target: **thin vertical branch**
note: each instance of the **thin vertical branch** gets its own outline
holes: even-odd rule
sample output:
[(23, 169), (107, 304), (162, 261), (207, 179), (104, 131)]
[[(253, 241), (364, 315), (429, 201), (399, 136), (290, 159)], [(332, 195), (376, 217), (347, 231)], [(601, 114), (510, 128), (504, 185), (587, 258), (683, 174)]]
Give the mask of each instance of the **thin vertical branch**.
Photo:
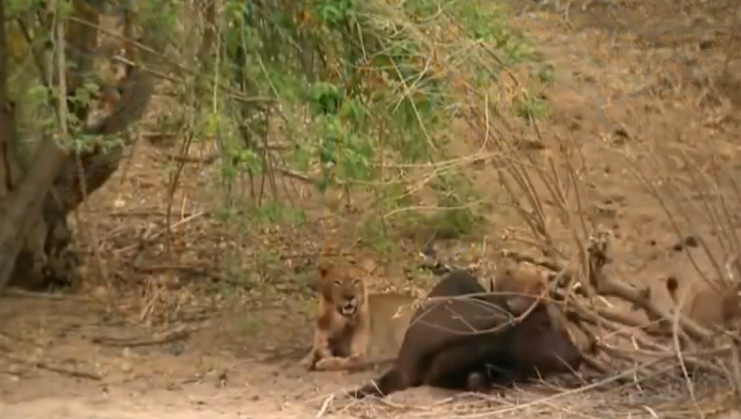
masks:
[(59, 120), (62, 136), (66, 138), (68, 134), (68, 112), (67, 99), (66, 62), (66, 57), (65, 52), (66, 48), (65, 37), (65, 21), (59, 17), (56, 12), (59, 7), (58, 0), (52, 2), (53, 9), (55, 12), (54, 16), (55, 39), (55, 53), (58, 75), (58, 86), (57, 99), (59, 110)]
[(7, 80), (6, 67), (6, 58), (8, 54), (5, 25), (5, 21), (4, 1), (0, 1), (0, 22), (3, 22), (3, 26), (0, 29), (0, 106), (5, 106), (6, 80)]

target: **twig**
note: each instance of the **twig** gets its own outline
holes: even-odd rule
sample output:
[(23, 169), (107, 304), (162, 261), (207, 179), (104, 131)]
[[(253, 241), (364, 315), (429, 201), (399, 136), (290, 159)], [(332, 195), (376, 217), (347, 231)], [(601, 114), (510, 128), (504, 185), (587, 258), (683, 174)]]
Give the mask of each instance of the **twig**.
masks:
[(132, 250), (139, 248), (146, 244), (152, 243), (156, 239), (165, 234), (169, 230), (173, 232), (177, 226), (178, 227), (194, 220), (209, 213), (209, 211), (200, 211), (180, 220), (170, 224), (168, 228), (163, 229), (155, 233), (150, 236), (142, 238), (141, 242), (136, 244), (130, 245), (115, 251), (117, 253), (125, 253)]
[(58, 301), (70, 301), (90, 303), (94, 303), (94, 300), (80, 296), (68, 294), (57, 294), (40, 292), (36, 292), (11, 288), (5, 288), (0, 295), (0, 296), (5, 297), (31, 298)]
[(135, 347), (156, 345), (174, 342), (188, 338), (192, 333), (200, 329), (200, 327), (194, 327), (190, 328), (182, 326), (172, 330), (147, 338), (124, 338), (100, 336), (92, 338), (92, 342), (101, 345), (115, 347)]
[[(506, 409), (497, 410), (497, 414), (512, 413), (519, 410), (523, 411), (536, 405), (551, 402), (557, 399), (571, 396), (604, 386), (613, 382), (616, 382), (623, 378), (632, 376), (635, 372), (654, 365), (661, 361), (657, 359), (627, 369), (616, 375), (609, 377), (588, 385), (575, 389), (566, 391), (546, 397), (541, 398), (532, 402), (517, 405)], [(467, 417), (484, 417), (483, 413), (482, 415), (473, 415)], [(491, 415), (491, 412), (485, 412), (490, 415)]]
[(155, 265), (148, 265), (142, 266), (137, 258), (134, 263), (134, 269), (139, 272), (153, 274), (151, 273), (179, 271), (201, 278), (209, 278), (213, 281), (219, 282), (224, 281), (224, 277), (218, 273), (216, 269), (210, 269), (207, 267), (187, 266), (171, 264)]
[(563, 271), (565, 264), (557, 262), (550, 258), (537, 258), (526, 254), (511, 250), (504, 249), (501, 252), (502, 257), (508, 258), (513, 260), (517, 262), (526, 262), (535, 265), (543, 267), (552, 271)]
[(697, 400), (695, 395), (694, 386), (689, 376), (682, 353), (682, 346), (680, 343), (680, 338), (679, 319), (681, 315), (681, 310), (687, 299), (688, 293), (685, 293), (680, 299), (675, 310), (672, 322), (672, 340), (677, 358), (679, 361), (683, 376), (692, 402), (695, 407), (699, 411), (697, 404)]
[(12, 362), (29, 365), (33, 368), (43, 369), (48, 371), (77, 378), (83, 378), (98, 381), (102, 380), (102, 376), (95, 373), (75, 370), (53, 365), (43, 361), (34, 361), (21, 359), (11, 355), (4, 351), (0, 351), (0, 356), (4, 357)]
[(319, 411), (315, 416), (317, 419), (323, 417), (326, 412), (334, 400), (335, 396), (332, 394), (326, 398), (322, 404), (322, 405)]
[(741, 353), (739, 350), (737, 342), (731, 342), (731, 357), (732, 376), (734, 383), (734, 388), (737, 402), (741, 403)]
[(209, 165), (215, 162), (220, 156), (218, 153), (213, 153), (207, 156), (203, 157), (199, 157), (184, 155), (177, 155), (169, 153), (164, 153), (164, 156), (168, 159), (181, 163), (196, 163), (204, 165)]

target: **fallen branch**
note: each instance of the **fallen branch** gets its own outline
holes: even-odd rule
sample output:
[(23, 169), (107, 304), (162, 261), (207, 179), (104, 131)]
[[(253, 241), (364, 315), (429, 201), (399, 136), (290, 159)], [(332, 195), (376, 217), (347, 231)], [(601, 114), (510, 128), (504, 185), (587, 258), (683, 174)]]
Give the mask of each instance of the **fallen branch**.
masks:
[[(610, 260), (609, 254), (611, 236), (610, 232), (599, 232), (590, 238), (584, 253), (587, 257), (585, 273), (570, 268), (568, 263), (553, 258), (532, 256), (515, 251), (503, 251), (502, 255), (515, 261), (529, 263), (545, 269), (549, 272), (548, 278), (552, 285), (551, 299), (561, 306), (567, 318), (589, 339), (594, 356), (589, 355), (586, 364), (590, 369), (605, 375), (616, 375), (631, 365), (636, 368), (633, 380), (638, 381), (662, 374), (663, 366), (658, 369), (647, 367), (659, 361), (663, 362), (679, 357), (686, 368), (721, 376), (738, 365), (731, 363), (730, 369), (707, 360), (733, 356), (731, 345), (720, 345), (711, 343), (714, 333), (681, 314), (680, 307), (670, 310), (661, 308), (654, 300), (649, 288), (634, 286), (614, 278), (609, 278), (604, 269)], [(582, 285), (599, 299), (614, 298), (627, 302), (635, 310), (645, 312), (648, 322), (614, 307), (594, 307), (598, 299), (586, 297), (590, 292), (573, 292), (573, 283)], [(633, 347), (605, 342), (606, 337), (631, 341)], [(603, 362), (599, 354), (611, 362)], [(741, 375), (734, 370), (730, 376)], [(741, 378), (737, 378), (741, 389)], [(595, 329), (602, 335), (594, 334)]]
[(76, 295), (66, 294), (53, 294), (45, 292), (35, 292), (12, 288), (7, 288), (2, 290), (0, 296), (5, 297), (30, 298), (47, 300), (58, 301), (69, 301), (89, 303), (94, 303), (95, 301), (89, 298)]
[(151, 337), (120, 338), (120, 337), (103, 336), (93, 337), (92, 342), (100, 345), (114, 347), (133, 347), (150, 346), (170, 343), (188, 338), (192, 334), (201, 327), (188, 327), (182, 326), (175, 329), (157, 334)]
[(97, 381), (103, 380), (101, 375), (95, 373), (84, 371), (75, 370), (50, 364), (46, 362), (21, 359), (10, 354), (6, 350), (0, 351), (0, 356), (1, 356), (12, 362), (29, 366), (32, 368), (36, 368), (45, 370), (59, 374), (77, 378), (82, 378)]

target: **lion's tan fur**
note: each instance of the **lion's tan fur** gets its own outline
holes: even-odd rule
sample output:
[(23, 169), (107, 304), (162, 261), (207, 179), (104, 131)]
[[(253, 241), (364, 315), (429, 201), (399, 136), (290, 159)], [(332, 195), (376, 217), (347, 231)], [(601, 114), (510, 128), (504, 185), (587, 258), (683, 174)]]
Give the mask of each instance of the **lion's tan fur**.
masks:
[(368, 349), (368, 359), (372, 361), (392, 361), (396, 356), (403, 341), (405, 333), (415, 309), (415, 303), (416, 299), (413, 295), (405, 293), (378, 293), (369, 295), (369, 305), (371, 316), (371, 322), (370, 339)]
[(542, 294), (546, 288), (546, 282), (542, 275), (537, 271), (526, 267), (519, 266), (517, 267), (508, 267), (498, 270), (495, 279), (492, 291), (520, 294), (522, 298), (518, 300), (515, 295), (509, 300), (514, 306), (515, 311), (520, 311), (527, 310), (533, 301), (533, 297), (537, 298)]
[(540, 295), (545, 288), (545, 278), (536, 270), (531, 268), (517, 266), (519, 267), (509, 267), (498, 270), (496, 275), (494, 285), (497, 290), (509, 292), (519, 292), (527, 295), (534, 296)]
[(544, 296), (547, 305), (547, 309), (552, 325), (563, 330), (575, 344), (583, 350), (589, 346), (588, 338), (581, 333), (573, 333), (576, 331), (569, 326), (565, 316), (559, 308), (554, 304), (548, 302), (549, 297), (546, 292), (548, 287), (548, 282), (545, 276), (535, 269), (527, 266), (518, 266), (499, 269), (496, 275), (492, 291), (496, 292), (519, 293), (527, 298), (519, 301), (515, 300), (510, 300), (518, 311), (527, 310), (534, 300), (532, 299)]
[(678, 280), (674, 277), (669, 277), (666, 282), (667, 290), (675, 305), (680, 307), (682, 313), (704, 327), (727, 327), (741, 316), (741, 298), (737, 290), (717, 288), (705, 283), (692, 283), (680, 288)]

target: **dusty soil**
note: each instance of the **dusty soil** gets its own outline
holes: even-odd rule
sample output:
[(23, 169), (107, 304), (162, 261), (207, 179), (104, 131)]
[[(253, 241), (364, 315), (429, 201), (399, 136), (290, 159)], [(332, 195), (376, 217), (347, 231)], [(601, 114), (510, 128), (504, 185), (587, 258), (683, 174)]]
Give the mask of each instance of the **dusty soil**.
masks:
[[(373, 374), (307, 373), (294, 364), (310, 340), (308, 327), (312, 306), (309, 287), (319, 227), (311, 223), (283, 228), (258, 224), (254, 217), (239, 226), (223, 223), (211, 209), (212, 197), (196, 191), (209, 187), (194, 165), (186, 167), (185, 186), (175, 195), (171, 236), (163, 229), (167, 196), (163, 186), (161, 150), (139, 143), (131, 161), (88, 205), (83, 239), (99, 248), (100, 260), (91, 252), (84, 275), (99, 276), (101, 267), (105, 281), (90, 281), (74, 296), (47, 297), (10, 295), (0, 299), (0, 416), (18, 418), (258, 418), (325, 417), (450, 416), (452, 410), (434, 410), (453, 401), (449, 393), (424, 388), (403, 393), (378, 406), (349, 404), (327, 397), (368, 380)], [(546, 91), (552, 114), (541, 126), (546, 153), (566, 138), (582, 145), (581, 168), (591, 185), (593, 206), (584, 209), (587, 220), (616, 230), (614, 275), (653, 286), (661, 299), (661, 280), (671, 273), (692, 280), (693, 265), (684, 253), (673, 250), (681, 235), (718, 238), (701, 203), (717, 200), (723, 190), (705, 194), (687, 187), (682, 191), (689, 213), (677, 215), (680, 235), (663, 208), (633, 171), (657, 175), (659, 166), (677, 184), (690, 185), (691, 173), (713, 174), (706, 164), (714, 156), (736, 173), (739, 168), (737, 134), (741, 93), (741, 57), (728, 55), (741, 46), (729, 29), (739, 13), (731, 5), (719, 11), (709, 7), (665, 7), (637, 1), (588, 1), (525, 3), (511, 19), (537, 39), (538, 50), (555, 66), (555, 85)], [(482, 402), (503, 416), (577, 415), (548, 403), (537, 409), (513, 406), (524, 397), (513, 390), (508, 396), (470, 402), (481, 408)], [(389, 263), (386, 277), (375, 286), (405, 286), (403, 267)], [(663, 159), (668, 148), (690, 150), (694, 165), (681, 160)], [(516, 221), (492, 217), (491, 238)], [(494, 175), (485, 169), (472, 174), (483, 191)], [(189, 287), (196, 280), (200, 291), (208, 283), (214, 297), (204, 298)], [(693, 249), (700, 269), (708, 272), (712, 265), (700, 252)], [(133, 295), (128, 284), (146, 280), (154, 284)], [(249, 272), (233, 268), (235, 258), (255, 263)], [(179, 251), (175, 260), (162, 259), (168, 245)], [(221, 272), (203, 266), (203, 253), (212, 258), (206, 266), (222, 266)], [(648, 182), (660, 189), (667, 184), (654, 176)], [(133, 261), (128, 271), (117, 270), (118, 265)], [(612, 415), (603, 410), (588, 416), (603, 417)], [(307, 253), (295, 252), (305, 241)], [(167, 316), (170, 327), (160, 326)], [(290, 274), (292, 281), (279, 280)]]

